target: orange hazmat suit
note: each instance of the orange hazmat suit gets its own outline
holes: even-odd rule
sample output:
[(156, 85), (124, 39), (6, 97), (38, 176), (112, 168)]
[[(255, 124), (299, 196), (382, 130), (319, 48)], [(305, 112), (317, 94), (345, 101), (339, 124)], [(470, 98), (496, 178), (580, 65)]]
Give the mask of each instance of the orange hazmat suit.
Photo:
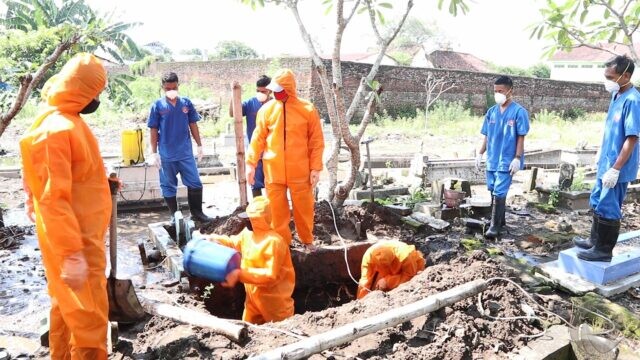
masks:
[(280, 321), (292, 316), (294, 312), (294, 302), (291, 296), (295, 286), (295, 274), (288, 244), (270, 227), (269, 222), (270, 213), (269, 200), (263, 196), (257, 196), (247, 207), (246, 211), (254, 231), (245, 228), (240, 234), (230, 237), (214, 235), (211, 239), (236, 250), (241, 253), (241, 265), (238, 280), (245, 284), (246, 297), (243, 315), (243, 320), (256, 324)]
[(409, 245), (399, 241), (382, 241), (378, 242), (369, 248), (365, 253), (362, 260), (361, 271), (361, 276), (358, 289), (357, 298), (359, 299), (368, 294), (370, 290), (378, 290), (388, 291), (395, 288), (401, 284), (408, 281), (419, 272), (425, 269), (425, 261), (421, 252), (415, 249), (415, 245)]
[[(29, 203), (34, 207), (37, 233), (51, 301), (50, 322), (50, 355), (52, 359), (106, 359), (108, 312), (107, 286), (105, 273), (106, 265), (104, 238), (108, 225), (112, 206), (105, 169), (96, 139), (87, 125), (79, 115), (80, 111), (102, 92), (107, 82), (107, 74), (101, 62), (94, 55), (80, 54), (69, 60), (59, 73), (46, 83), (42, 94), (49, 107), (41, 113), (20, 141), (20, 146), (24, 171), (24, 181)], [(65, 276), (69, 272), (81, 273), (79, 284), (72, 286)], [(74, 266), (80, 260), (82, 267)]]
[(290, 245), (292, 237), (289, 227), (291, 216), (287, 195), (287, 188), (290, 192), (293, 208), (293, 216), (297, 232), (302, 243), (313, 244), (314, 196), (310, 181), (310, 174), (312, 170), (320, 172), (323, 168), (322, 158), (324, 149), (324, 140), (319, 115), (313, 104), (297, 97), (296, 83), (292, 70), (285, 69), (278, 72), (272, 81), (280, 85), (289, 97), (284, 101), (273, 99), (261, 107), (256, 117), (256, 125), (247, 154), (246, 162), (255, 168), (262, 155), (263, 167), (266, 188), (272, 211), (272, 226)]

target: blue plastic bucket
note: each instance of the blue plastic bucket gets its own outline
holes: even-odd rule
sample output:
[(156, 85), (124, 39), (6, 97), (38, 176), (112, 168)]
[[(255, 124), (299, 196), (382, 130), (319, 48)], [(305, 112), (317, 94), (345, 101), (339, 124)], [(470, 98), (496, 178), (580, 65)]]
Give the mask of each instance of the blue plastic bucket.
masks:
[(188, 275), (203, 278), (212, 281), (220, 282), (224, 281), (229, 272), (240, 267), (241, 256), (236, 250), (208, 240), (195, 238), (188, 242), (183, 251), (183, 266)]

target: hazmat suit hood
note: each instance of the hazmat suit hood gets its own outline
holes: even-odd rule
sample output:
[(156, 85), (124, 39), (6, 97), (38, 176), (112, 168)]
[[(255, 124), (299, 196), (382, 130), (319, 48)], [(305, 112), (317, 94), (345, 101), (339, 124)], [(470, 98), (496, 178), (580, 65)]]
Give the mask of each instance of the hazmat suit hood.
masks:
[(43, 87), (42, 96), (49, 106), (63, 113), (72, 113), (77, 114), (103, 91), (107, 84), (107, 73), (102, 63), (98, 58), (91, 54), (82, 53), (77, 55), (68, 61), (58, 74), (50, 78)]
[(395, 272), (399, 270), (401, 266), (401, 263), (396, 255), (394, 251), (386, 247), (378, 247), (373, 250), (372, 255), (372, 260), (380, 266), (389, 268), (391, 272)]
[(292, 70), (288, 69), (280, 69), (276, 74), (272, 80), (274, 82), (282, 87), (289, 97), (297, 98), (297, 88), (296, 83), (295, 76)]
[(251, 222), (252, 227), (254, 232), (264, 232), (270, 230), (271, 214), (269, 204), (269, 200), (264, 196), (258, 196), (253, 199), (251, 203), (249, 203), (246, 209), (246, 212)]

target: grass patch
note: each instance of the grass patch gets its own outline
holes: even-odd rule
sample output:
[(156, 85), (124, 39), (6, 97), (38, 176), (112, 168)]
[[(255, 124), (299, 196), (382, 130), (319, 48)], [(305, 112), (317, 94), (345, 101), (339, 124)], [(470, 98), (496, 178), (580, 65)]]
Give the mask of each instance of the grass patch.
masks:
[[(570, 298), (572, 303), (603, 315), (611, 320), (615, 323), (617, 329), (626, 337), (640, 340), (640, 317), (634, 314), (628, 309), (612, 302), (594, 293), (588, 293), (581, 297)], [(580, 320), (588, 322), (594, 329), (602, 329), (609, 325), (605, 323), (603, 319), (576, 307), (576, 315)]]
[(468, 239), (462, 239), (461, 242), (462, 246), (468, 251), (471, 251), (481, 249), (485, 246), (484, 245), (480, 240), (467, 238)]

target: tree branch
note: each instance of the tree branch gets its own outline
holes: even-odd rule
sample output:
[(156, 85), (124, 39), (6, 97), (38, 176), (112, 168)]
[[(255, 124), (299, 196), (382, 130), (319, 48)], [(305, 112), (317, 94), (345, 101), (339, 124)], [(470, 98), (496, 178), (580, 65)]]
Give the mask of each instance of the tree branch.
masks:
[[(348, 110), (346, 114), (346, 121), (350, 122), (354, 115), (356, 110), (359, 106), (363, 96), (366, 84), (373, 81), (379, 69), (381, 61), (382, 61), (389, 45), (395, 38), (404, 24), (413, 6), (413, 0), (408, 0), (405, 11), (399, 23), (390, 36), (382, 42), (378, 55), (367, 76), (361, 81)], [(369, 1), (371, 0), (364, 0)]]
[(37, 86), (49, 69), (57, 62), (61, 55), (79, 41), (80, 38), (80, 34), (75, 34), (72, 38), (57, 45), (53, 52), (38, 69), (34, 74), (28, 74), (20, 79), (21, 84), (14, 102), (8, 111), (0, 117), (0, 137), (2, 135), (14, 117), (19, 113), (26, 103), (35, 86)]

